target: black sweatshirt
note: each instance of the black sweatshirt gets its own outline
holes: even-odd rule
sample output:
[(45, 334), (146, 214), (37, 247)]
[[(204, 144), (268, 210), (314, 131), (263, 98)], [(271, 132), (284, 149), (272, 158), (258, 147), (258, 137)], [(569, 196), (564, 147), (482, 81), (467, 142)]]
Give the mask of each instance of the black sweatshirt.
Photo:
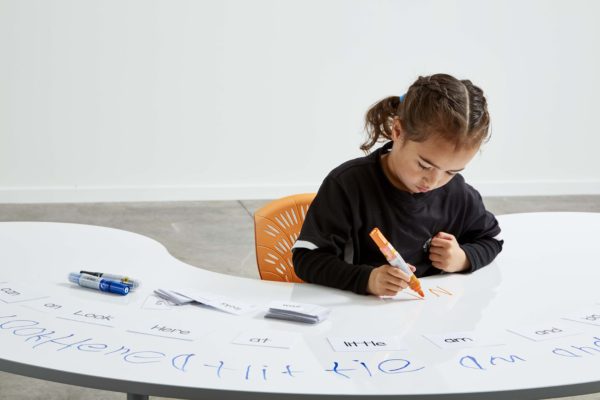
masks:
[(440, 231), (454, 235), (470, 262), (470, 272), (488, 265), (502, 249), (503, 241), (499, 239), (500, 229), (495, 216), (486, 210), (479, 193), (458, 173), (445, 185), (429, 192), (414, 194), (395, 188), (385, 175), (380, 160), (381, 156), (391, 148), (391, 141), (368, 156), (348, 161), (331, 171), (322, 184), (307, 213), (300, 235), (293, 248), (293, 262), (296, 274), (305, 281), (366, 294), (369, 275), (374, 268), (388, 263), (369, 235), (371, 230), (377, 227), (408, 263), (415, 266), (417, 277), (439, 274), (440, 270), (432, 266), (428, 255), (430, 239)]

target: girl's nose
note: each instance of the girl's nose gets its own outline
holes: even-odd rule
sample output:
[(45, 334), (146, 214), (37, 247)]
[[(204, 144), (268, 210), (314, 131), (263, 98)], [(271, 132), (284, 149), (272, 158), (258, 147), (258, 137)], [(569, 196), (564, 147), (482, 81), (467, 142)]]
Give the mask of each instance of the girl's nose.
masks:
[(436, 187), (441, 178), (444, 172), (437, 169), (432, 169), (428, 175), (427, 176), (427, 183), (429, 187)]

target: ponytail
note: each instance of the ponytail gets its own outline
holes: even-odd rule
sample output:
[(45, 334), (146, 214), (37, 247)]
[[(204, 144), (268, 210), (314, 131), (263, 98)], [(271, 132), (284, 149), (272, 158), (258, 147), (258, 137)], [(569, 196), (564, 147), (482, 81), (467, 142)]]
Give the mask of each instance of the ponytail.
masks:
[(399, 108), (401, 104), (401, 98), (397, 96), (390, 96), (376, 103), (367, 111), (365, 119), (365, 129), (367, 133), (367, 139), (360, 147), (364, 152), (368, 153), (371, 148), (378, 142), (386, 139), (391, 141), (392, 137), (392, 129), (393, 119), (398, 116)]

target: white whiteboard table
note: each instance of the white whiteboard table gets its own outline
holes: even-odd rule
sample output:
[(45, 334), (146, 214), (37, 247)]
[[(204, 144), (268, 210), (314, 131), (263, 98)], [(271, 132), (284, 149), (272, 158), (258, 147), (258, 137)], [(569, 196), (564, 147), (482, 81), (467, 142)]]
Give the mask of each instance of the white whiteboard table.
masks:
[[(600, 326), (562, 319), (594, 309), (600, 311), (600, 213), (534, 213), (499, 216), (506, 247), (493, 264), (471, 275), (444, 275), (422, 279), (427, 300), (418, 300), (406, 294), (397, 299), (380, 299), (307, 284), (285, 284), (226, 276), (189, 266), (172, 257), (160, 243), (133, 233), (102, 227), (72, 224), (25, 222), (0, 222), (0, 285), (0, 289), (19, 291), (21, 302), (0, 302), (0, 370), (63, 383), (141, 395), (212, 399), (302, 399), (326, 395), (333, 400), (352, 396), (372, 399), (391, 398), (498, 399), (555, 397), (600, 392)], [(258, 305), (260, 310), (240, 317), (202, 306), (187, 305), (156, 310), (150, 294), (158, 287), (206, 290)], [(124, 298), (68, 284), (66, 273), (83, 269), (126, 274), (142, 279), (142, 287)], [(313, 303), (332, 308), (329, 319), (315, 326), (263, 318), (265, 306), (273, 300)], [(406, 349), (390, 351), (340, 352), (333, 349), (327, 338), (370, 338), (398, 336)], [(422, 335), (448, 334), (456, 332), (474, 332), (493, 342), (490, 346), (442, 349)], [(231, 343), (239, 334), (299, 334), (299, 340), (289, 349), (240, 345)], [(536, 341), (513, 332), (530, 325), (575, 332), (572, 336)], [(137, 333), (149, 324), (192, 333), (193, 338), (184, 340)], [(90, 323), (71, 319), (75, 313), (89, 317)], [(33, 293), (45, 297), (35, 300), (26, 298)]]

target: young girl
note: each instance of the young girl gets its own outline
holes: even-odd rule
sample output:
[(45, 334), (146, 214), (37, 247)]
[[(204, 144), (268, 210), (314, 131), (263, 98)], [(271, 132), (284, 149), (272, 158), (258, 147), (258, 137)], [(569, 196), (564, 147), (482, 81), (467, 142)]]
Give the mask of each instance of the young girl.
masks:
[(388, 97), (375, 104), (366, 114), (367, 141), (360, 148), (366, 152), (383, 139), (386, 143), (369, 155), (346, 162), (331, 171), (325, 179), (308, 211), (300, 235), (293, 248), (293, 261), (296, 274), (305, 281), (353, 291), (360, 294), (393, 295), (406, 288), (409, 277), (397, 268), (391, 267), (368, 234), (376, 226), (410, 265), (418, 277), (448, 272), (472, 272), (489, 264), (502, 249), (503, 241), (499, 239), (500, 228), (495, 217), (485, 209), (480, 194), (459, 174), (471, 160), (488, 136), (490, 120), (483, 91), (468, 80), (459, 80), (444, 73), (418, 78), (403, 97)]

